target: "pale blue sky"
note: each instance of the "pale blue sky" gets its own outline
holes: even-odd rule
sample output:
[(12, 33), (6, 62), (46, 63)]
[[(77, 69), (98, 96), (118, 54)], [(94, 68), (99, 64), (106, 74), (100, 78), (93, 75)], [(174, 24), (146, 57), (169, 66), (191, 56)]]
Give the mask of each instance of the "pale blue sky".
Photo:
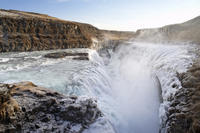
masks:
[(106, 29), (121, 30), (126, 30), (133, 31), (142, 28), (158, 27), (161, 26), (174, 23), (179, 23), (193, 18), (200, 15), (200, 0), (0, 0), (0, 8), (7, 9), (13, 9), (25, 11), (29, 11), (47, 14), (53, 16), (63, 19), (68, 20), (89, 23), (100, 28)]

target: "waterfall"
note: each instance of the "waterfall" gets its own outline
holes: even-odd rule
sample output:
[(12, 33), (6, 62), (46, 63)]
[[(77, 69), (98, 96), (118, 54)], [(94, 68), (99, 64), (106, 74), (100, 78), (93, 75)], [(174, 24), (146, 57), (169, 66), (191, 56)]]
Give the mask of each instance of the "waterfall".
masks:
[[(181, 73), (186, 71), (188, 67), (192, 65), (192, 59), (196, 56), (189, 51), (194, 50), (192, 45), (177, 44), (157, 44), (145, 43), (133, 42), (128, 45), (122, 46), (115, 51), (112, 55), (107, 67), (112, 78), (111, 82), (112, 88), (112, 95), (117, 103), (117, 107), (116, 110), (119, 114), (119, 123), (115, 124), (118, 132), (123, 133), (123, 132), (130, 133), (152, 133), (159, 132), (160, 128), (166, 120), (166, 112), (169, 105), (168, 99), (174, 94), (177, 89), (181, 88), (180, 83), (176, 76), (177, 72)], [(176, 88), (172, 87), (176, 83)]]
[[(67, 95), (76, 95), (83, 98), (88, 97), (96, 99), (98, 102), (98, 106), (103, 113), (106, 120), (99, 119), (96, 123), (92, 124), (90, 128), (85, 130), (84, 133), (114, 133), (154, 133), (159, 132), (160, 128), (166, 119), (166, 112), (169, 105), (168, 99), (181, 87), (180, 83), (176, 76), (177, 72), (182, 72), (186, 71), (188, 67), (192, 65), (192, 60), (195, 56), (189, 51), (194, 51), (193, 45), (179, 44), (154, 44), (148, 43), (130, 42), (130, 44), (123, 44), (113, 53), (111, 49), (108, 57), (101, 57), (95, 50), (85, 49), (75, 49), (33, 52), (13, 53), (2, 53), (0, 56), (0, 82), (9, 83), (23, 81), (31, 81), (37, 85), (53, 89)], [(52, 59), (44, 58), (43, 55), (52, 52), (58, 52), (56, 51), (77, 52), (88, 52), (90, 56), (90, 61), (74, 60), (68, 57), (61, 59)], [(176, 83), (176, 87), (172, 86)]]

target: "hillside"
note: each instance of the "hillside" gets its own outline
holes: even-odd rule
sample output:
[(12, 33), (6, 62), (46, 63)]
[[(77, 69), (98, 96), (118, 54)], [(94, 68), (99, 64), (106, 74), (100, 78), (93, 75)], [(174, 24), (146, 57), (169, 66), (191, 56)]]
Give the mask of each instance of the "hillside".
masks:
[(148, 29), (142, 29), (137, 31), (136, 33), (139, 40), (144, 40), (156, 42), (165, 41), (180, 42), (178, 41), (186, 42), (190, 42), (200, 44), (200, 16), (199, 16), (195, 18), (190, 20), (183, 23), (170, 25), (165, 26), (160, 28)]
[(128, 32), (116, 31), (102, 30), (95, 27), (89, 24), (87, 24), (63, 20), (43, 14), (28, 12), (19, 11), (13, 10), (6, 10), (0, 9), (0, 52), (26, 51), (48, 50), (55, 49), (80, 48), (87, 48), (98, 49), (104, 47), (116, 46), (121, 43), (130, 39), (134, 38), (135, 40), (155, 42), (177, 42), (181, 41), (186, 42), (191, 42), (195, 43), (200, 44), (200, 16), (186, 22), (179, 24), (170, 25), (159, 28), (149, 29), (141, 29), (136, 32)]
[[(118, 40), (122, 38), (117, 34), (117, 37), (113, 32), (109, 37), (108, 32), (105, 35), (105, 31), (100, 30), (92, 25), (81, 23), (62, 20), (57, 18), (42, 14), (12, 10), (2, 10), (1, 8), (0, 13), (0, 52), (19, 51), (27, 51), (46, 50), (55, 49), (78, 48), (96, 48), (103, 42), (105, 38), (109, 40), (111, 39)], [(120, 36), (123, 36), (121, 32)]]

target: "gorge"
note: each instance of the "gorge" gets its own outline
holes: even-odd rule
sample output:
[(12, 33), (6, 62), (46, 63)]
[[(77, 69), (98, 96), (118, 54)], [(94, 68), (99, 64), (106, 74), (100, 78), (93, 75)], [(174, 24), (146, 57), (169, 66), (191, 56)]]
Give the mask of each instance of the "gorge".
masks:
[[(159, 29), (151, 29), (139, 30), (136, 32), (125, 32), (100, 30), (90, 25), (65, 21), (44, 15), (18, 11), (14, 11), (0, 10), (0, 32), (1, 36), (0, 41), (0, 65), (1, 99), (6, 95), (10, 95), (4, 99), (13, 99), (18, 102), (19, 107), (10, 111), (10, 106), (4, 106), (6, 100), (2, 100), (0, 106), (0, 116), (5, 118), (0, 120), (0, 132), (29, 132), (39, 132), (100, 133), (154, 133), (158, 132), (165, 133), (196, 133), (200, 131), (199, 116), (199, 74), (199, 29), (200, 21), (199, 17), (184, 23), (185, 27), (179, 24), (174, 37), (168, 36), (175, 29), (171, 26)], [(61, 55), (56, 58), (47, 58), (47, 55), (52, 55), (52, 53), (65, 53), (65, 56)], [(41, 106), (37, 107), (33, 102), (27, 103), (22, 101), (23, 98), (28, 101), (33, 100)], [(89, 58), (87, 60), (80, 60), (76, 58), (83, 55)], [(193, 31), (197, 34), (193, 36), (186, 36)], [(60, 107), (55, 111), (51, 111), (50, 108), (54, 109)], [(9, 114), (13, 115), (17, 118), (12, 118)], [(2, 113), (4, 108), (7, 114)], [(3, 88), (7, 88), (6, 94)]]

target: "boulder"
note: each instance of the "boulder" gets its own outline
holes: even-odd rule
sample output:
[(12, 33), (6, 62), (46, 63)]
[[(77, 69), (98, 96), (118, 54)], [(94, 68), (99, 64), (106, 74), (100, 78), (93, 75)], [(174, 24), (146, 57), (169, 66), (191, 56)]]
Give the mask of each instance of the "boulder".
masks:
[(82, 56), (78, 57), (74, 57), (73, 60), (89, 60), (89, 57), (85, 56)]

